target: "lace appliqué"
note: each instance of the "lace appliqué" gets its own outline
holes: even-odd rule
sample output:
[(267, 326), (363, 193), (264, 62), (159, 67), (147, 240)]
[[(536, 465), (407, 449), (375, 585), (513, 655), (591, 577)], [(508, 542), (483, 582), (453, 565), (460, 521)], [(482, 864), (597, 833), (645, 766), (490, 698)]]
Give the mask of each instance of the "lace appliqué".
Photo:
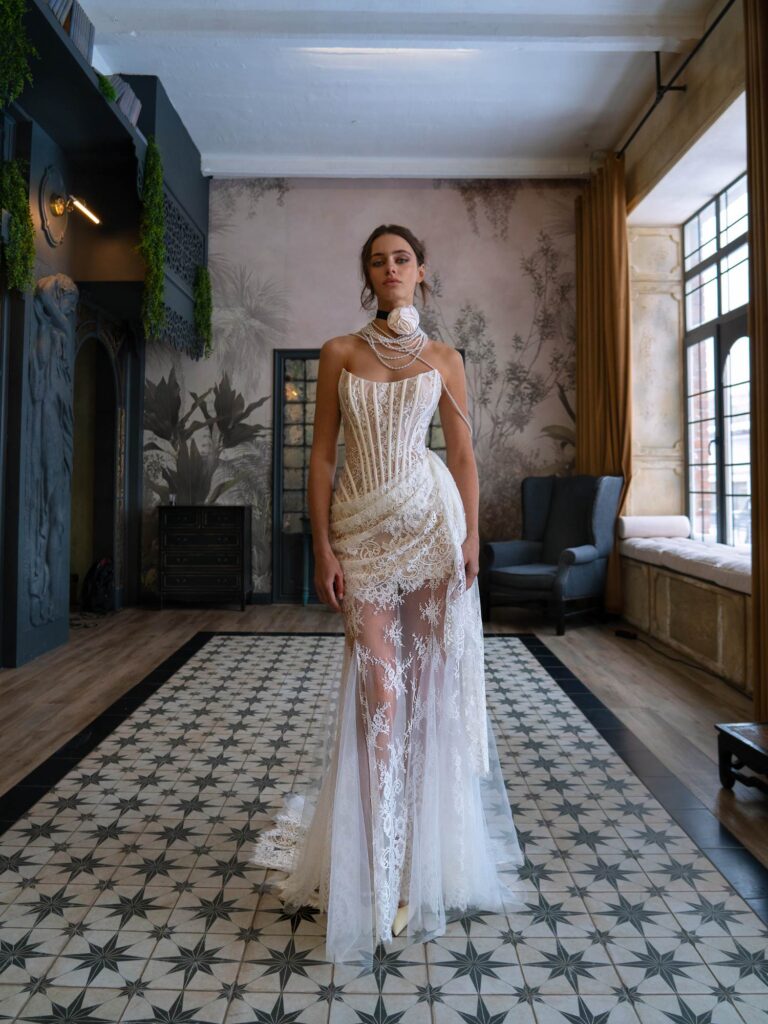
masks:
[[(386, 385), (343, 374), (339, 389), (346, 444), (346, 463), (330, 504), (330, 541), (344, 574), (345, 655), (338, 704), (338, 729), (313, 816), (286, 806), (271, 829), (260, 836), (254, 859), (289, 874), (279, 886), (288, 906), (310, 903), (328, 911), (327, 951), (333, 959), (392, 940), (391, 926), (400, 901), (408, 900), (412, 915), (406, 932), (432, 936), (444, 932), (447, 909), (503, 909), (496, 857), (522, 864), (497, 755), (491, 760), (486, 708), (482, 626), (477, 583), (467, 590), (461, 545), (466, 535), (465, 508), (448, 467), (425, 444), (426, 432), (440, 397), (440, 374), (423, 374)], [(492, 795), (483, 805), (479, 781), (493, 777)], [(499, 843), (493, 829), (507, 836)]]

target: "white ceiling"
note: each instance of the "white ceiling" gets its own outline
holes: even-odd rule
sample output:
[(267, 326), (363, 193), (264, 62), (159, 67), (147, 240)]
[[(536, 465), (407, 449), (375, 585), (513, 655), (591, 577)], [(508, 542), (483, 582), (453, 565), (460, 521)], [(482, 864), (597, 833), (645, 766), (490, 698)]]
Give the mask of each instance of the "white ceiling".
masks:
[(688, 150), (646, 197), (634, 207), (628, 218), (629, 223), (639, 226), (680, 225), (707, 202), (746, 170), (747, 162), (746, 97), (743, 93)]
[(572, 176), (587, 173), (591, 153), (616, 147), (651, 101), (655, 90), (654, 51), (683, 55), (705, 31), (707, 14), (723, 5), (719, 0), (436, 0), (197, 0), (82, 0), (96, 28), (95, 63), (102, 71), (157, 74), (202, 154), (203, 172), (216, 176), (451, 177)]

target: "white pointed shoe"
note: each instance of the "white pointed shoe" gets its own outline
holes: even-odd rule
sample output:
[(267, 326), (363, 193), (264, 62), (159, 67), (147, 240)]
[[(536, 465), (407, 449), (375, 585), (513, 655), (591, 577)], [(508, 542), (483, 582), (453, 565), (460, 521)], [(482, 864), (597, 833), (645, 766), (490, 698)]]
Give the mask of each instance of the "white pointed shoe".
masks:
[(407, 903), (400, 907), (399, 907), (392, 925), (392, 932), (394, 936), (398, 936), (404, 929), (407, 923), (409, 912), (409, 907)]

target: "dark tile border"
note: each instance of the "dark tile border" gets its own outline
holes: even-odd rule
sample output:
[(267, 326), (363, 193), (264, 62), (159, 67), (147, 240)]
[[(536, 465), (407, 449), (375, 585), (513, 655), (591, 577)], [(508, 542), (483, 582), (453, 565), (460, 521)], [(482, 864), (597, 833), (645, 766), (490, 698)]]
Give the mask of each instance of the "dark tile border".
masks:
[(768, 923), (768, 870), (718, 819), (597, 696), (593, 694), (535, 634), (508, 634), (486, 633), (486, 638), (512, 635), (521, 642), (590, 721), (601, 735), (650, 791), (761, 920)]
[[(567, 667), (534, 633), (485, 633), (486, 638), (518, 639), (523, 644), (696, 844), (758, 916), (768, 924), (768, 871), (718, 819), (655, 756)], [(223, 636), (344, 636), (343, 632), (285, 631), (202, 631), (197, 633), (0, 798), (0, 835), (8, 829), (134, 711), (139, 707), (212, 638)]]
[(133, 686), (31, 772), (0, 797), (0, 836), (11, 827), (38, 801), (138, 708), (211, 639), (218, 636), (298, 635), (309, 636), (344, 636), (338, 632), (252, 631), (199, 631), (157, 666), (138, 683)]

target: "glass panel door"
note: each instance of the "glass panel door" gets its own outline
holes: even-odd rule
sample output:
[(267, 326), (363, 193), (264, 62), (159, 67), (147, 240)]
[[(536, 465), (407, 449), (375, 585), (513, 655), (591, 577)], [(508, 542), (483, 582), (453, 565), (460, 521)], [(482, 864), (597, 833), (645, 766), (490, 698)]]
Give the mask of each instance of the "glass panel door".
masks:
[[(312, 555), (311, 532), (307, 501), (307, 486), (313, 434), (319, 350), (275, 351), (275, 397), (273, 480), (273, 601), (314, 603), (318, 601), (313, 584), (314, 567)], [(343, 465), (344, 455), (343, 428), (340, 428), (337, 456), (337, 475)]]

